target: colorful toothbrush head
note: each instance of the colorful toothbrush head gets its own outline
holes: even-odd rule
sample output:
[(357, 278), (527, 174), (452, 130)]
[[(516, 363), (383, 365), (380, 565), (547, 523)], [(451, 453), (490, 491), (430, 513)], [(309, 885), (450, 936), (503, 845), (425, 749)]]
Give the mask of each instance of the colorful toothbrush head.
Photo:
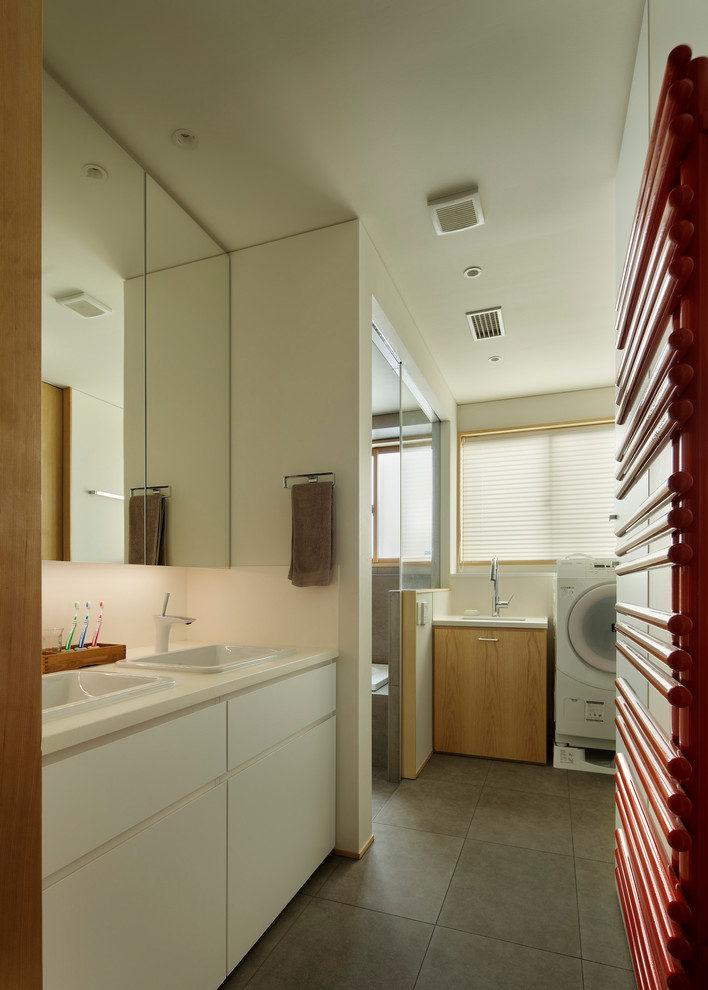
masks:
[(91, 644), (93, 647), (97, 646), (99, 634), (102, 622), (103, 614), (103, 609), (104, 605), (103, 601), (99, 601), (99, 607), (100, 611), (99, 612), (97, 623), (94, 634)]
[[(65, 650), (69, 650), (71, 647), (72, 640), (76, 629), (76, 625), (78, 620), (78, 614), (74, 614), (72, 624), (67, 641), (65, 646)], [(78, 613), (79, 605), (79, 601), (74, 601), (73, 606), (76, 613)]]
[(85, 602), (86, 613), (85, 618), (81, 635), (80, 640), (78, 646), (79, 649), (83, 649), (88, 627), (90, 610), (91, 605), (90, 601)]

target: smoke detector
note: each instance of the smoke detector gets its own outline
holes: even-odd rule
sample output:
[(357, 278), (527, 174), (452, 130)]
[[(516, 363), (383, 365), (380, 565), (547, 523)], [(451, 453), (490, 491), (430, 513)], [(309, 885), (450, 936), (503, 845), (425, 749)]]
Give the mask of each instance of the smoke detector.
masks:
[(479, 341), (493, 339), (505, 336), (505, 332), (502, 314), (501, 307), (468, 313), (466, 315), (474, 340)]
[(91, 296), (85, 292), (75, 292), (64, 296), (55, 297), (57, 302), (84, 318), (90, 318), (100, 316), (112, 312), (110, 307)]
[(484, 217), (479, 193), (476, 188), (465, 193), (461, 193), (427, 202), (436, 232), (440, 235), (467, 230), (484, 224)]

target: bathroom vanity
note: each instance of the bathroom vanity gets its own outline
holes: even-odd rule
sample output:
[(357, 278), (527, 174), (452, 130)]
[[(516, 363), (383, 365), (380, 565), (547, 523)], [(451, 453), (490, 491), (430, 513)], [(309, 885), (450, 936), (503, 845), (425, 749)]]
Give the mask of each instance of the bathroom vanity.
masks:
[(471, 618), (460, 616), (447, 616), (434, 620), (434, 750), (441, 752), (540, 763), (546, 763), (546, 707), (547, 685), (546, 634), (547, 619)]
[(145, 696), (47, 722), (43, 734), (44, 990), (135, 990), (217, 988), (335, 845), (335, 651), (298, 651), (281, 658), (218, 674), (169, 671), (174, 685)]

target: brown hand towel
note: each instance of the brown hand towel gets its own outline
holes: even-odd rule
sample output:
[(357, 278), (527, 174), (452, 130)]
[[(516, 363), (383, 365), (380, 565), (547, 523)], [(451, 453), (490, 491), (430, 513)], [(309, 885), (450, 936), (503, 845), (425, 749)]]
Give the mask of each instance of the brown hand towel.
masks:
[(291, 563), (288, 576), (294, 585), (300, 587), (330, 585), (334, 571), (334, 482), (308, 483), (294, 485), (291, 490), (292, 518)]
[[(131, 495), (129, 503), (129, 563), (150, 564), (164, 564), (164, 556), (165, 498), (159, 493), (150, 492)], [(144, 525), (147, 517), (147, 526)]]

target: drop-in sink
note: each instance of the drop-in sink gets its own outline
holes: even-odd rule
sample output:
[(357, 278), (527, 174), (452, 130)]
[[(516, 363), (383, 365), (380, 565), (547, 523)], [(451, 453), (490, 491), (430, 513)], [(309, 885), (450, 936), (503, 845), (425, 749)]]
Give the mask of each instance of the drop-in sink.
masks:
[(258, 662), (277, 659), (296, 652), (295, 648), (279, 648), (243, 645), (212, 644), (203, 646), (168, 651), (164, 653), (148, 655), (144, 657), (118, 661), (119, 664), (149, 668), (169, 669), (207, 673), (218, 673)]
[(57, 717), (74, 714), (97, 706), (124, 701), (151, 692), (173, 686), (176, 682), (169, 677), (80, 669), (51, 673), (42, 676), (42, 721)]

